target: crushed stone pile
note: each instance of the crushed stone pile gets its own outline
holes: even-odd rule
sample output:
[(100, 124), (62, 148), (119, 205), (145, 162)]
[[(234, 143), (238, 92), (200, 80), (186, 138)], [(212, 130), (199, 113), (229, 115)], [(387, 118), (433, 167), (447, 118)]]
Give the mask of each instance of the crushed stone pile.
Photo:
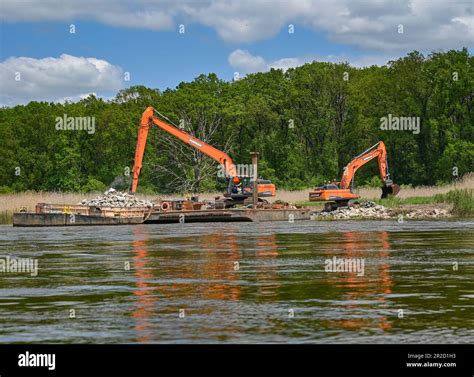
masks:
[(405, 215), (407, 218), (431, 218), (446, 217), (450, 217), (451, 215), (449, 211), (445, 209), (438, 209), (434, 208), (436, 209), (416, 209), (410, 212)]
[(123, 208), (140, 207), (153, 207), (154, 203), (150, 201), (146, 200), (141, 200), (137, 199), (134, 195), (123, 192), (117, 191), (111, 188), (105, 192), (104, 195), (90, 200), (85, 199), (80, 202), (81, 205), (103, 207), (119, 207)]
[(438, 218), (451, 216), (450, 212), (446, 209), (420, 208), (411, 210), (407, 212), (393, 209), (389, 209), (381, 205), (378, 205), (374, 202), (368, 201), (366, 202), (358, 203), (348, 207), (341, 207), (336, 210), (327, 212), (328, 211), (316, 212), (312, 214), (312, 219), (325, 219), (325, 218), (333, 220), (362, 218), (373, 219), (388, 219), (397, 217), (401, 215), (408, 219)]
[(312, 217), (321, 218), (341, 219), (360, 218), (367, 218), (388, 219), (392, 217), (393, 215), (392, 211), (383, 206), (382, 206), (370, 201), (356, 204), (350, 207), (342, 207), (335, 210), (327, 212), (325, 211), (314, 213)]

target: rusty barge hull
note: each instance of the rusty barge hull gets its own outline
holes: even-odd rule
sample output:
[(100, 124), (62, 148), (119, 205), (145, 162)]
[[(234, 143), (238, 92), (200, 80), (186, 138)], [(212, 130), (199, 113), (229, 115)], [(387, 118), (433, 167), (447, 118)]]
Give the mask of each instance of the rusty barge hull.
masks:
[(215, 222), (251, 222), (274, 221), (289, 221), (310, 220), (310, 209), (223, 209), (221, 210), (194, 210), (184, 211), (152, 212), (149, 216), (125, 217), (119, 217), (99, 216), (83, 214), (53, 213), (44, 213), (22, 212), (13, 214), (13, 225), (20, 227), (61, 226), (78, 226), (111, 225), (155, 224), (178, 223)]
[(275, 221), (289, 221), (310, 220), (310, 209), (223, 209), (221, 210), (178, 211), (158, 212), (152, 213), (150, 217), (144, 222), (145, 224), (176, 223), (214, 222), (252, 222)]
[(72, 217), (71, 214), (49, 213), (18, 212), (13, 214), (13, 226), (24, 227), (60, 226), (82, 226), (105, 225), (126, 225), (143, 223), (143, 217), (131, 217), (127, 218), (86, 215), (76, 214)]

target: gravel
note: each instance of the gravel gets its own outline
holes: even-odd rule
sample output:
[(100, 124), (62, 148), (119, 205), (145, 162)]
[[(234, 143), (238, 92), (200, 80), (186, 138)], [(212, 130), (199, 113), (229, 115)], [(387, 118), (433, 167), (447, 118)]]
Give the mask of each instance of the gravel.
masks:
[(409, 212), (402, 212), (399, 210), (389, 209), (383, 206), (370, 201), (352, 205), (351, 207), (342, 207), (330, 212), (323, 211), (312, 213), (312, 219), (337, 219), (335, 220), (344, 219), (364, 218), (371, 219), (388, 219), (397, 217), (402, 215), (410, 219), (436, 218), (441, 217), (450, 217), (449, 211), (445, 209), (421, 208), (408, 211)]
[(154, 203), (150, 201), (146, 200), (141, 200), (137, 199), (134, 195), (124, 192), (116, 191), (115, 189), (111, 188), (104, 193), (104, 195), (90, 200), (85, 199), (80, 202), (81, 205), (89, 206), (106, 207), (118, 207), (122, 208), (141, 207), (153, 207)]
[(346, 219), (355, 218), (370, 218), (387, 219), (393, 216), (388, 209), (382, 206), (370, 201), (352, 205), (351, 207), (341, 207), (333, 211), (324, 211), (313, 214), (316, 218)]

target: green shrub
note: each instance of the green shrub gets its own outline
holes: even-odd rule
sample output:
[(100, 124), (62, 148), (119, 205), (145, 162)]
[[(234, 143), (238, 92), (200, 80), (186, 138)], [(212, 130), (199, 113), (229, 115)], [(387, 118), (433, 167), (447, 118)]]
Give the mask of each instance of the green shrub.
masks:
[(106, 185), (102, 182), (94, 178), (89, 177), (87, 182), (82, 188), (83, 192), (95, 192), (99, 191), (101, 192), (105, 191), (106, 187)]
[(307, 186), (307, 184), (300, 179), (298, 178), (291, 178), (281, 187), (284, 189), (292, 191), (297, 190), (302, 190), (306, 188)]
[(452, 213), (457, 216), (462, 217), (470, 217), (474, 216), (474, 189), (455, 189), (457, 190), (452, 190), (445, 194), (438, 194), (434, 196), (434, 201), (437, 203), (449, 203), (453, 204)]
[(381, 180), (379, 177), (375, 176), (371, 177), (373, 178), (367, 180), (363, 185), (363, 187), (374, 188), (378, 188), (382, 186)]
[(7, 186), (0, 186), (0, 194), (5, 194), (12, 193), (14, 190), (11, 188)]

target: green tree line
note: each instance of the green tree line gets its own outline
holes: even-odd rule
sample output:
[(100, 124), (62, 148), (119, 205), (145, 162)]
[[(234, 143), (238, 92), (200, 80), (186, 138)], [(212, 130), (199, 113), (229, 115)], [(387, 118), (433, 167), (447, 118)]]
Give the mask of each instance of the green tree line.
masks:
[[(424, 55), (416, 51), (380, 67), (356, 68), (343, 63), (314, 62), (286, 71), (272, 69), (268, 72), (252, 74), (233, 82), (224, 81), (213, 74), (201, 75), (191, 82), (182, 82), (174, 89), (160, 90), (136, 86), (122, 90), (110, 101), (91, 96), (77, 102), (55, 103), (40, 102), (0, 109), (0, 192), (31, 190), (64, 191), (86, 191), (101, 190), (111, 185), (129, 186), (140, 115), (147, 106), (153, 106), (176, 124), (186, 118), (188, 130), (200, 138), (204, 123), (218, 121), (219, 129), (209, 141), (214, 147), (226, 149), (236, 163), (250, 163), (250, 151), (259, 151), (259, 175), (276, 183), (279, 188), (296, 189), (310, 187), (328, 180), (339, 179), (343, 168), (352, 158), (380, 140), (386, 143), (392, 179), (399, 184), (430, 185), (448, 182), (474, 169), (474, 57), (465, 49)], [(138, 191), (159, 192), (173, 191), (172, 175), (163, 173), (162, 167), (175, 172), (187, 171), (190, 180), (199, 178), (191, 158), (178, 167), (165, 140), (170, 137), (155, 127), (150, 130)], [(58, 130), (57, 118), (66, 115), (70, 117), (94, 117), (95, 132)], [(381, 129), (382, 118), (390, 116), (418, 118), (419, 132), (411, 130)], [(377, 174), (377, 164), (373, 162), (357, 172), (356, 185), (370, 183)], [(201, 191), (221, 189), (226, 185), (217, 175), (217, 162), (216, 174), (204, 177), (198, 186)]]

